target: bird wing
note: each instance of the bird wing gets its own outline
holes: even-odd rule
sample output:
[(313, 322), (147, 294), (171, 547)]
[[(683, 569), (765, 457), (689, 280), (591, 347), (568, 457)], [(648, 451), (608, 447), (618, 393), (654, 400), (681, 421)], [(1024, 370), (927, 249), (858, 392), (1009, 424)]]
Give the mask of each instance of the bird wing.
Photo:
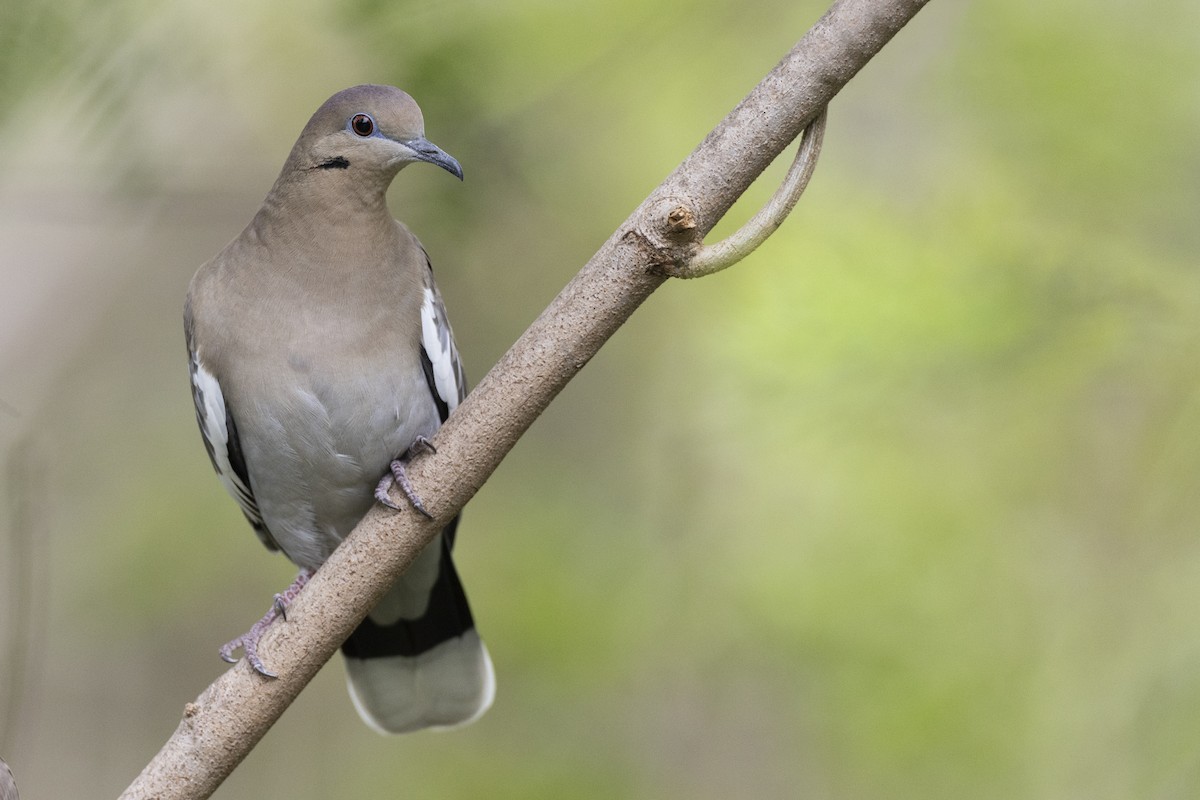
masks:
[(426, 265), (421, 312), (421, 361), (426, 379), (437, 406), (442, 423), (466, 396), (467, 384), (443, 301), (433, 278), (431, 262), (425, 254)]
[(279, 549), (266, 527), (251, 487), (249, 475), (233, 415), (224, 397), (219, 381), (204, 365), (194, 341), (190, 302), (185, 311), (185, 330), (189, 355), (189, 365), (196, 416), (207, 453), (223, 486), (236, 501), (263, 544), (270, 550)]

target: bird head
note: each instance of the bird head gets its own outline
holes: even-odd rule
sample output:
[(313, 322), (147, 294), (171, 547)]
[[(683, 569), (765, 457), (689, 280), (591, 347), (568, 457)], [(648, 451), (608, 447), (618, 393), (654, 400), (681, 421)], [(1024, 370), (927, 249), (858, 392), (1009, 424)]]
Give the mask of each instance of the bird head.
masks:
[(416, 162), (426, 162), (440, 167), (462, 180), (463, 172), (457, 160), (425, 138), (423, 116), (416, 102), (405, 92), (390, 86), (366, 84), (346, 89), (332, 96), (313, 114), (296, 143), (289, 160), (294, 168), (363, 171), (379, 175), (389, 181), (405, 165)]

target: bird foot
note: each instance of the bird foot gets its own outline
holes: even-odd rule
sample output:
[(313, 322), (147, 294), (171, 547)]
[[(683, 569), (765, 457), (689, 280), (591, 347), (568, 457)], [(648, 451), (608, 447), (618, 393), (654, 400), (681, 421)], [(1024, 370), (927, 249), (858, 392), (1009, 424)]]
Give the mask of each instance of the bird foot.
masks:
[(259, 641), (274, 620), (279, 616), (286, 621), (286, 607), (291, 603), (314, 574), (312, 570), (302, 569), (292, 583), (281, 593), (275, 594), (272, 606), (246, 633), (228, 642), (220, 648), (219, 652), (222, 659), (229, 663), (236, 663), (237, 659), (232, 654), (240, 648), (246, 659), (255, 671), (267, 678), (277, 678), (277, 674), (266, 669), (257, 651)]
[(390, 463), (388, 472), (382, 477), (377, 486), (374, 495), (381, 504), (398, 512), (401, 507), (390, 499), (389, 492), (393, 486), (398, 486), (415, 510), (428, 519), (433, 520), (433, 515), (429, 513), (416, 493), (406, 473), (406, 464), (421, 451), (428, 453), (437, 453), (434, 446), (425, 436), (418, 436), (404, 455)]

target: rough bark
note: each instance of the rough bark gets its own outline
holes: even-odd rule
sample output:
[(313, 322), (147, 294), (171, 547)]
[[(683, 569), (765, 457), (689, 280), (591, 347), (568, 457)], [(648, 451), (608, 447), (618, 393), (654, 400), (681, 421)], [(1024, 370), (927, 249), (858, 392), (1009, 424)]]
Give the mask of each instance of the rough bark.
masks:
[(435, 533), (468, 502), (540, 413), (641, 303), (695, 253), (702, 239), (762, 171), (785, 149), (864, 65), (923, 7), (928, 0), (838, 0), (772, 71), (636, 209), (494, 367), (435, 436), (436, 453), (415, 459), (408, 473), (434, 519), (430, 522), (409, 509), (398, 514), (376, 506), (323, 566), (289, 608), (287, 622), (273, 626), (260, 645), (279, 677), (266, 680), (240, 661), (185, 707), (178, 729), (123, 795), (124, 799), (208, 798), (260, 739)]

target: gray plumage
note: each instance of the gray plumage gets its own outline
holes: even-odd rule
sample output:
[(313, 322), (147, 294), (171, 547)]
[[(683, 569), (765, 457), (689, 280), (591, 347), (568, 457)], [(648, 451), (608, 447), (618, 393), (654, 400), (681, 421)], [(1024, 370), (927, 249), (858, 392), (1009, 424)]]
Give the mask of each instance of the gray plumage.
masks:
[(19, 795), (15, 780), (7, 764), (2, 760), (0, 760), (0, 800), (19, 800)]
[[(457, 162), (425, 139), (421, 112), (410, 96), (392, 87), (368, 85), (345, 90), (326, 101), (306, 125), (262, 207), (244, 232), (197, 272), (190, 286), (184, 312), (198, 422), (215, 469), (264, 543), (307, 570), (316, 570), (370, 508), (376, 483), (419, 437), (430, 437), (464, 396), (467, 387), (427, 254), (412, 232), (391, 217), (384, 194), (401, 167), (418, 160), (436, 164), (462, 178)], [(464, 723), (481, 715), (493, 699), (494, 679), (486, 649), (478, 637), (450, 558), (453, 523), (424, 553), (345, 646), (352, 694), (366, 722), (389, 733)]]

